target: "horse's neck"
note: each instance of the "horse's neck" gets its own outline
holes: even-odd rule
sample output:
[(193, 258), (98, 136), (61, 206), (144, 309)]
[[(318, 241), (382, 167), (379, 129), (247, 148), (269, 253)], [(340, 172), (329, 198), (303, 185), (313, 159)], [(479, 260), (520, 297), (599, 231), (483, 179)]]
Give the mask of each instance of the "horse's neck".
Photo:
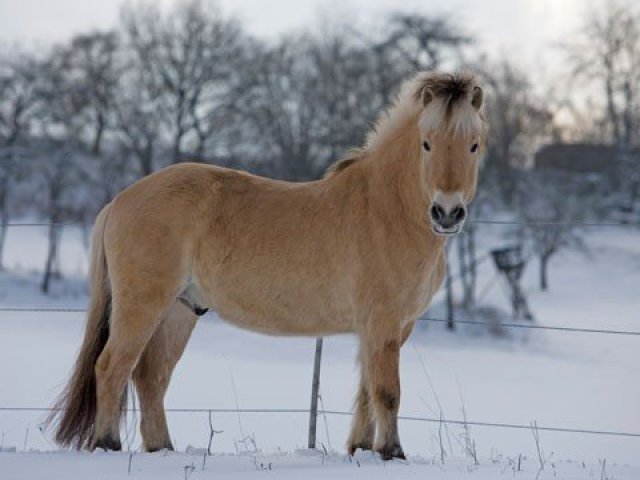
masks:
[(370, 154), (368, 165), (372, 182), (375, 186), (377, 196), (383, 204), (394, 210), (401, 210), (393, 215), (399, 214), (415, 222), (421, 223), (427, 211), (427, 197), (424, 184), (424, 166), (417, 133), (408, 128), (404, 131), (390, 138), (383, 144), (376, 147)]

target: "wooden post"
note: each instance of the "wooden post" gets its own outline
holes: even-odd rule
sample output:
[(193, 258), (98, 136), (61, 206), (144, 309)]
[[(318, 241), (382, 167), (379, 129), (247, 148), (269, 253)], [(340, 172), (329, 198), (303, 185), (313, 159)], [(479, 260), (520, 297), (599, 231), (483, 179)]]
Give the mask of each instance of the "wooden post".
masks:
[(308, 449), (316, 449), (316, 428), (317, 424), (318, 402), (320, 377), (321, 355), (322, 357), (323, 338), (317, 338), (316, 344), (313, 373), (311, 400), (309, 423), (308, 442)]

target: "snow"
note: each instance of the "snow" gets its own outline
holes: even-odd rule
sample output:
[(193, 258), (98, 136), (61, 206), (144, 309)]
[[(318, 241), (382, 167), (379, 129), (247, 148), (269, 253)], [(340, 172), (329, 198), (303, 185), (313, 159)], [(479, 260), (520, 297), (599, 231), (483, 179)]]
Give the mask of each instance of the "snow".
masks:
[[(468, 420), (559, 427), (640, 432), (640, 343), (640, 337), (542, 331), (518, 331), (497, 339), (478, 327), (461, 328), (454, 335), (445, 331), (442, 324), (421, 323), (402, 353), (402, 416), (463, 419), (463, 405)], [(271, 467), (277, 478), (324, 478), (330, 474), (343, 478), (537, 478), (538, 458), (532, 431), (471, 426), (469, 436), (476, 444), (479, 466), (465, 452), (465, 430), (452, 424), (442, 430), (446, 458), (440, 462), (439, 423), (400, 421), (400, 434), (410, 461), (385, 464), (365, 453), (352, 462), (343, 454), (350, 418), (332, 415), (319, 418), (318, 441), (330, 455), (307, 455), (301, 451), (306, 443), (307, 415), (302, 413), (213, 413), (214, 428), (225, 432), (214, 437), (213, 452), (202, 472), (202, 449), (207, 447), (209, 432), (207, 412), (168, 414), (170, 429), (179, 453), (134, 454), (130, 476), (136, 478), (205, 478), (212, 477), (247, 478), (268, 473), (260, 470), (260, 464)], [(309, 402), (314, 339), (268, 337), (239, 330), (208, 314), (199, 324), (175, 373), (165, 404), (170, 408), (239, 408), (307, 409)], [(640, 232), (621, 228), (588, 233), (589, 254), (568, 252), (551, 261), (549, 293), (538, 291), (536, 264), (529, 266), (522, 281), (538, 324), (548, 325), (640, 330), (637, 314), (640, 303)], [(21, 406), (41, 407), (49, 405), (66, 380), (81, 340), (84, 318), (82, 313), (0, 313), (0, 407)], [(100, 478), (128, 477), (129, 454), (58, 452), (38, 426), (46, 414), (39, 412), (0, 411), (0, 451), (15, 446), (16, 453), (0, 453), (0, 478), (88, 478), (100, 471)], [(0, 274), (0, 306), (85, 306), (87, 293), (83, 280), (87, 257), (80, 231), (68, 231), (63, 242), (62, 269), (67, 279), (56, 284), (52, 297), (37, 294), (38, 270), (44, 262), (44, 229), (15, 229), (9, 234), (6, 256), (10, 273)], [(640, 439), (540, 431), (540, 445), (547, 463), (539, 478), (599, 478), (640, 479)], [(322, 406), (328, 410), (349, 411), (356, 385), (355, 340), (350, 335), (326, 338), (321, 377)], [(480, 288), (485, 303), (507, 309), (506, 295), (494, 281), (493, 265), (486, 261), (480, 269)], [(500, 230), (487, 228), (481, 235), (479, 251), (500, 241)], [(136, 450), (141, 440), (130, 417), (127, 445)], [(257, 450), (240, 441), (248, 436), (254, 437)], [(436, 305), (430, 315), (441, 316), (441, 305)], [(515, 469), (519, 457), (522, 469)]]
[(540, 475), (536, 459), (520, 459), (520, 470), (518, 470), (518, 458), (495, 457), (477, 466), (468, 463), (468, 459), (460, 458), (451, 459), (443, 466), (421, 457), (410, 458), (408, 462), (395, 462), (384, 463), (370, 455), (356, 455), (352, 461), (345, 455), (308, 455), (300, 452), (265, 455), (216, 455), (209, 457), (194, 454), (158, 452), (153, 454), (53, 452), (49, 453), (34, 453), (0, 454), (0, 478), (10, 478), (14, 480), (41, 478), (72, 478), (147, 479), (152, 480), (175, 479), (212, 479), (219, 478), (245, 480), (257, 478), (300, 479), (311, 480), (331, 478), (376, 480), (381, 479), (417, 479), (442, 480), (461, 479), (488, 480), (516, 478), (520, 480), (532, 480), (538, 478), (559, 478), (563, 480), (614, 478), (619, 480), (637, 478), (640, 472), (636, 467), (604, 464), (604, 477), (601, 463), (589, 464), (570, 461), (561, 461), (547, 465)]

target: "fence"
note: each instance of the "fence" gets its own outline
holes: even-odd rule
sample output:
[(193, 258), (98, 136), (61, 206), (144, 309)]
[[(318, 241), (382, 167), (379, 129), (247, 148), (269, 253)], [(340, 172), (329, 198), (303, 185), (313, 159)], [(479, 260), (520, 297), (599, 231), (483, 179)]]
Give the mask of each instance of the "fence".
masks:
[[(495, 323), (474, 320), (460, 319), (455, 319), (456, 324), (480, 325), (489, 326), (498, 326), (506, 328), (537, 330), (544, 330), (565, 332), (586, 333), (621, 335), (640, 336), (640, 331), (626, 330), (602, 329), (597, 329), (568, 326), (553, 326), (534, 324), (526, 324), (505, 322)], [(81, 308), (31, 307), (0, 307), (0, 313), (86, 313), (87, 309)], [(420, 322), (447, 323), (447, 319), (423, 316), (417, 320)]]
[[(561, 427), (555, 426), (546, 426), (538, 424), (532, 425), (492, 422), (440, 418), (430, 417), (408, 416), (399, 415), (397, 420), (456, 425), (464, 425), (484, 427), (530, 430), (534, 427), (536, 430), (560, 433), (578, 434), (599, 435), (622, 437), (640, 438), (640, 432), (630, 432)], [(298, 414), (311, 414), (313, 410), (291, 408), (287, 409), (233, 408), (166, 408), (165, 411), (171, 413), (186, 413), (190, 414), (201, 413), (228, 413), (259, 414), (281, 414), (285, 413)], [(31, 412), (48, 413), (56, 409), (45, 407), (14, 407), (0, 406), (0, 412)], [(347, 411), (327, 410), (319, 409), (316, 414), (322, 415), (343, 416), (353, 416), (352, 412)], [(138, 408), (128, 408), (126, 412), (140, 412)]]
[[(280, 414), (309, 414), (309, 435), (308, 444), (309, 448), (315, 448), (316, 439), (315, 435), (317, 415), (352, 416), (352, 412), (344, 411), (317, 409), (322, 339), (317, 339), (310, 409), (244, 409), (188, 408), (167, 408), (166, 412), (185, 413), (241, 413)], [(560, 433), (599, 435), (632, 438), (640, 438), (640, 432), (632, 432), (565, 427), (550, 425), (502, 423), (485, 421), (479, 421), (409, 416), (398, 416), (399, 421), (407, 421), (507, 429), (535, 429), (541, 431)], [(483, 321), (466, 319), (454, 319), (455, 323), (460, 324), (493, 326), (498, 325), (505, 328), (515, 329), (542, 330), (558, 332), (611, 335), (640, 336), (640, 331), (599, 328), (583, 328), (572, 326), (556, 326), (502, 322), (495, 324)], [(510, 226), (531, 225), (545, 227), (563, 226), (584, 227), (640, 227), (640, 222), (549, 222), (543, 221), (523, 222), (504, 220), (481, 220), (471, 222), (478, 225), (505, 225)], [(86, 308), (64, 307), (0, 307), (0, 313), (86, 313)], [(6, 223), (4, 227), (40, 227), (63, 226), (82, 226), (78, 223), (65, 223), (22, 222), (18, 223)], [(52, 408), (40, 407), (0, 406), (0, 412), (51, 412)], [(447, 323), (451, 320), (424, 316), (417, 321), (439, 323)], [(482, 256), (481, 261), (487, 260), (488, 256)], [(134, 408), (127, 411), (140, 411)]]

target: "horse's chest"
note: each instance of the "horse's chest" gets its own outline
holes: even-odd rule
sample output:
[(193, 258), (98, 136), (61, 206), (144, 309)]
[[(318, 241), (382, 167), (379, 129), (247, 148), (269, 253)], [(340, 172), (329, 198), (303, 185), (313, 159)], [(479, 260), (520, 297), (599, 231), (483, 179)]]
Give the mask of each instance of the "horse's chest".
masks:
[(397, 306), (398, 310), (403, 312), (403, 316), (412, 320), (426, 310), (431, 302), (433, 296), (438, 287), (436, 275), (434, 275), (437, 266), (436, 262), (420, 260), (414, 270), (407, 270), (401, 281), (397, 282), (393, 287), (395, 291), (394, 296), (397, 300)]

